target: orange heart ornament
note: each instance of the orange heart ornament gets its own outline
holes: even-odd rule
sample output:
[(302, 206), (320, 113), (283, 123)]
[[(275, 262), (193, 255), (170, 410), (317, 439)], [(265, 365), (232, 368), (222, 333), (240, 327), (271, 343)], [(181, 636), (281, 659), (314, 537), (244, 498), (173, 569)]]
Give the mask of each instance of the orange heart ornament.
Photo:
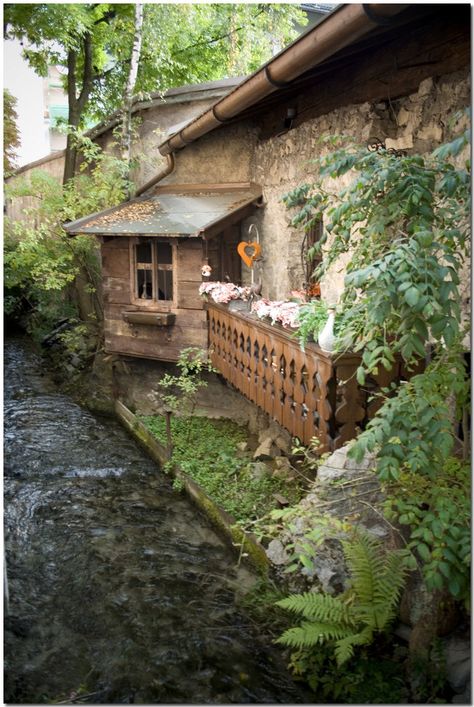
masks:
[[(243, 261), (249, 268), (253, 267), (253, 263), (256, 258), (260, 255), (261, 251), (260, 244), (254, 241), (252, 242), (247, 242), (243, 241), (238, 244), (237, 249), (239, 255)], [(247, 249), (251, 249), (252, 251), (250, 254)]]

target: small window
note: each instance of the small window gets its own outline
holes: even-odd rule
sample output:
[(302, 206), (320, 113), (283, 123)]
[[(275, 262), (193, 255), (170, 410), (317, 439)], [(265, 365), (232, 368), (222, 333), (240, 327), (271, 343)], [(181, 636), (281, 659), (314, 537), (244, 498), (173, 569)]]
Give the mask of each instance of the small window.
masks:
[(302, 251), (303, 270), (305, 275), (305, 290), (312, 296), (319, 295), (319, 284), (315, 282), (313, 272), (319, 266), (323, 259), (321, 253), (317, 253), (311, 254), (311, 250), (321, 238), (323, 234), (323, 223), (321, 219), (307, 231), (303, 240)]
[(141, 241), (134, 245), (135, 279), (134, 289), (136, 298), (143, 300), (147, 300), (168, 302), (173, 300), (173, 249), (171, 244), (151, 240)]

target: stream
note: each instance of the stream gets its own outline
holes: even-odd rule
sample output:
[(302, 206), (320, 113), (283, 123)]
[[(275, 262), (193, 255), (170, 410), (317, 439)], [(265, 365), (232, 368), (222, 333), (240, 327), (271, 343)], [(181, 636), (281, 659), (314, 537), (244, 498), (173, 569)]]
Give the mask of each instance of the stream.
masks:
[(236, 558), (196, 508), (172, 487), (171, 482), (114, 420), (94, 416), (57, 390), (45, 370), (40, 356), (26, 339), (17, 338), (5, 341), (4, 398), (4, 522), (9, 604), (5, 617), (5, 667), (4, 702), (11, 704), (39, 703), (154, 704), (302, 703), (310, 701), (302, 688), (293, 682), (281, 657), (255, 623), (236, 602), (236, 594), (256, 580), (246, 568), (238, 568)]

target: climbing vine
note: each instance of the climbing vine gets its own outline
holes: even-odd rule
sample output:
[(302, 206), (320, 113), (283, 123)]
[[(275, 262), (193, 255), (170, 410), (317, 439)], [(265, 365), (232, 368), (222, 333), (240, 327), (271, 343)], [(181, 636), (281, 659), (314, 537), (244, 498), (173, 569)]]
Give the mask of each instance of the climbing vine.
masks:
[[(299, 187), (283, 198), (288, 208), (298, 207), (292, 225), (308, 229), (322, 218), (325, 225), (324, 235), (311, 251), (324, 255), (315, 275), (318, 281), (329, 273), (344, 253), (350, 256), (340, 304), (339, 348), (362, 353), (356, 379), (363, 388), (369, 376), (391, 368), (399, 357), (412, 375), (421, 360), (423, 372), (381, 391), (381, 409), (351, 447), (350, 456), (360, 460), (366, 452), (375, 452), (378, 477), (392, 485), (391, 517), (410, 528), (409, 542), (420, 562), (429, 588), (445, 588), (457, 599), (466, 599), (469, 582), (469, 541), (456, 519), (468, 518), (470, 496), (460, 459), (468, 457), (469, 431), (467, 420), (469, 389), (464, 353), (467, 330), (466, 317), (462, 310), (462, 278), (468, 262), (470, 245), (470, 162), (468, 158), (469, 130), (459, 131), (466, 116), (457, 113), (451, 127), (459, 132), (455, 138), (428, 155), (395, 154), (382, 148), (372, 152), (343, 137), (327, 139), (332, 151), (315, 161), (316, 179)], [(345, 174), (352, 178), (348, 186), (336, 193), (326, 186)], [(423, 499), (419, 489), (428, 485), (442, 493), (442, 500), (432, 493)], [(439, 534), (450, 536), (452, 525), (455, 529), (448, 545), (441, 546)]]

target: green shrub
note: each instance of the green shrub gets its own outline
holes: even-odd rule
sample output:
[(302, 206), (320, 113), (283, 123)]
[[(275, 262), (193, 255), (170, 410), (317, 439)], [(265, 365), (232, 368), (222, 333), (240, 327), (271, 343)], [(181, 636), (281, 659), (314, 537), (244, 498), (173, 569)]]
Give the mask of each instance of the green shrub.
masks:
[[(253, 476), (249, 458), (237, 455), (237, 444), (247, 440), (248, 430), (229, 420), (213, 420), (201, 417), (190, 417), (180, 418), (173, 415), (171, 422), (173, 445), (173, 453), (169, 465), (175, 465), (185, 472), (204, 489), (209, 496), (238, 521), (244, 524), (270, 512), (276, 504), (273, 494), (277, 493), (285, 496), (290, 503), (295, 503), (300, 499), (302, 490), (295, 486), (291, 487), (282, 480), (264, 476), (260, 478)], [(150, 416), (140, 419), (162, 443), (166, 444), (166, 422), (163, 416)]]
[(278, 642), (301, 650), (329, 642), (333, 646), (337, 664), (341, 666), (354, 656), (354, 648), (371, 644), (375, 634), (384, 631), (395, 617), (397, 605), (405, 579), (406, 553), (399, 551), (385, 553), (381, 542), (362, 534), (358, 539), (342, 543), (351, 578), (351, 586), (341, 595), (334, 597), (326, 593), (310, 592), (303, 594), (290, 596), (278, 602), (277, 605), (302, 616), (305, 620), (300, 626), (291, 628), (283, 633)]

